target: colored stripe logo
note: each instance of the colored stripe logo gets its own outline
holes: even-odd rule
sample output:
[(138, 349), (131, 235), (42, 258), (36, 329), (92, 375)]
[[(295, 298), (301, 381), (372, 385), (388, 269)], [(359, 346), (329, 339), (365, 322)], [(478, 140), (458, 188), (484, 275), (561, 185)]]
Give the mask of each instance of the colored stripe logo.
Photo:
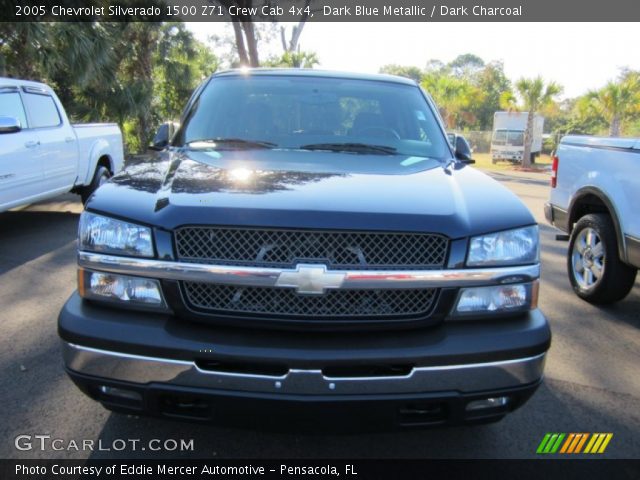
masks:
[(536, 451), (537, 454), (600, 454), (604, 453), (613, 436), (613, 433), (546, 433)]

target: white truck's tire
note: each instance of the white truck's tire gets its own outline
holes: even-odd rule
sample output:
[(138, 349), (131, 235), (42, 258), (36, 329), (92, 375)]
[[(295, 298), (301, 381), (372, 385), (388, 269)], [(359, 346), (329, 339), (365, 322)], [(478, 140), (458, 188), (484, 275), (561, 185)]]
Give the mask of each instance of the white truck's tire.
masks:
[(94, 176), (90, 184), (82, 189), (80, 193), (83, 204), (85, 204), (93, 192), (112, 177), (111, 173), (106, 167), (99, 165), (96, 169)]
[(591, 303), (598, 304), (612, 303), (623, 299), (629, 292), (634, 284), (637, 271), (632, 267), (622, 262), (618, 255), (615, 227), (609, 215), (605, 214), (588, 214), (579, 219), (571, 234), (567, 257), (567, 266), (570, 282), (576, 294), (581, 298)]

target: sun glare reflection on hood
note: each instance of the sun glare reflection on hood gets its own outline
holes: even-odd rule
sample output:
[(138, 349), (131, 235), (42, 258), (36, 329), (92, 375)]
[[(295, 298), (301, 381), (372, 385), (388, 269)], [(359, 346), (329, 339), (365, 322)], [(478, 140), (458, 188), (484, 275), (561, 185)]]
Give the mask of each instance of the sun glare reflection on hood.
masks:
[(235, 182), (241, 183), (245, 183), (249, 181), (253, 177), (255, 172), (251, 169), (240, 167), (241, 168), (236, 168), (229, 170), (229, 178)]

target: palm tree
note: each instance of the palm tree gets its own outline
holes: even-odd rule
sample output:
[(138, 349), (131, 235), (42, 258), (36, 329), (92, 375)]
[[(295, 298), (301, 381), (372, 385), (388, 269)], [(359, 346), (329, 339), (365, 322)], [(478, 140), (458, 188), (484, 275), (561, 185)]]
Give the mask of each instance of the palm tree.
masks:
[(522, 166), (526, 168), (531, 166), (531, 152), (533, 137), (533, 123), (535, 115), (539, 110), (553, 102), (555, 97), (562, 92), (562, 87), (554, 82), (549, 82), (545, 84), (544, 80), (539, 76), (532, 79), (522, 78), (516, 82), (515, 87), (518, 94), (521, 99), (523, 108), (528, 112), (526, 128), (524, 138), (524, 148), (522, 160)]
[(152, 105), (154, 119), (156, 123), (160, 121), (174, 120), (178, 118), (196, 86), (206, 77), (215, 71), (218, 66), (218, 62), (205, 45), (198, 41), (188, 29), (184, 23), (178, 22), (165, 22), (160, 29), (160, 33), (153, 61), (154, 97)]
[(0, 22), (0, 76), (10, 76), (23, 79), (40, 80), (42, 75), (42, 69), (39, 61), (43, 54), (43, 50), (50, 39), (46, 23), (34, 22)]
[(580, 106), (583, 111), (593, 113), (605, 119), (609, 125), (609, 137), (615, 137), (620, 136), (623, 123), (634, 115), (640, 113), (640, 80), (637, 75), (630, 75), (621, 81), (617, 82), (609, 82), (604, 87), (597, 91), (591, 91), (581, 101), (582, 105)]

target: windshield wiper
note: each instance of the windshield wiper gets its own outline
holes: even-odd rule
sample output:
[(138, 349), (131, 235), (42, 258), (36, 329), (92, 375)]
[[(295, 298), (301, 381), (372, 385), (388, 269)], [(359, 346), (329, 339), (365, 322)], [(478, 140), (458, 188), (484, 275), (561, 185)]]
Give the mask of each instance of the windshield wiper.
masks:
[(237, 138), (227, 138), (217, 137), (215, 138), (211, 138), (194, 140), (187, 143), (187, 147), (194, 147), (200, 143), (209, 145), (214, 148), (218, 146), (236, 148), (256, 148), (269, 149), (278, 146), (275, 143), (266, 141), (252, 140)]
[(337, 152), (370, 153), (383, 154), (391, 155), (395, 153), (397, 149), (389, 146), (358, 143), (319, 143), (315, 144), (309, 144), (298, 147), (304, 150), (323, 150)]

